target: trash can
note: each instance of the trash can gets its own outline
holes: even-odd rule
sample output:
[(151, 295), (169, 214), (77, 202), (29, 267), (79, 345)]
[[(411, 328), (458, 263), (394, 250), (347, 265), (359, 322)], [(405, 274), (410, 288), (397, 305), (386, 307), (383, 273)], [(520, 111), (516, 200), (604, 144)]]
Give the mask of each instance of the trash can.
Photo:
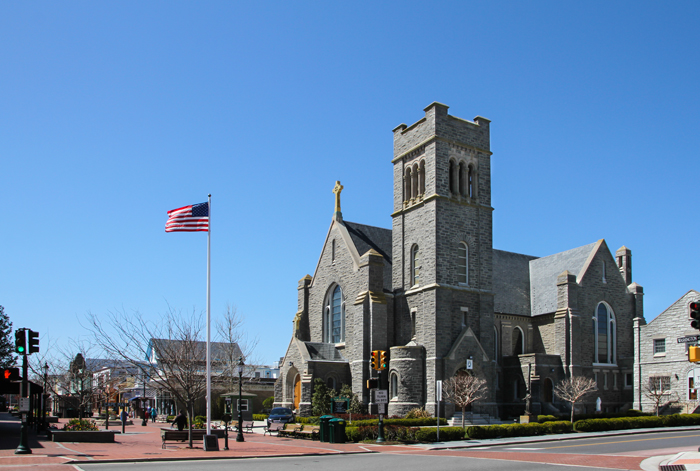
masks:
[(330, 429), (330, 434), (329, 443), (346, 443), (345, 429), (346, 423), (344, 419), (335, 418), (329, 421)]
[(321, 442), (329, 442), (329, 421), (335, 417), (331, 415), (324, 415), (319, 418), (320, 422), (320, 431), (319, 436)]

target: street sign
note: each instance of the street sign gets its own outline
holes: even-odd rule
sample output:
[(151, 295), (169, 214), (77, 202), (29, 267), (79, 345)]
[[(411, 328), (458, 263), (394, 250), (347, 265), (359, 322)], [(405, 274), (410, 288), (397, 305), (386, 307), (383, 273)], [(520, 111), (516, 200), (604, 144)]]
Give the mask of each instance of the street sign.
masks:
[(436, 399), (438, 402), (442, 401), (442, 382), (441, 380), (437, 380), (436, 383)]
[(20, 398), (19, 411), (22, 412), (28, 412), (30, 409), (30, 402), (29, 398)]
[(378, 414), (386, 414), (386, 404), (384, 403), (379, 403), (378, 406)]
[(695, 342), (700, 340), (700, 335), (697, 335), (693, 336), (688, 336), (677, 338), (677, 343), (688, 343)]
[(466, 362), (466, 369), (468, 370), (472, 370), (473, 368), (473, 360), (471, 359), (467, 359)]
[(380, 404), (387, 404), (388, 402), (388, 391), (386, 390), (376, 390), (375, 393), (375, 403)]

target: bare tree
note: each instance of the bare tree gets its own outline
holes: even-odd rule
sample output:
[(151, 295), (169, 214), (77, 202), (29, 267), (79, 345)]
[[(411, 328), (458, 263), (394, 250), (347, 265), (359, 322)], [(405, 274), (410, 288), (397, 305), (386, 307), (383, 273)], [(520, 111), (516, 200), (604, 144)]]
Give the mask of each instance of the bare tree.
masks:
[(563, 380), (556, 385), (554, 389), (554, 394), (559, 398), (571, 404), (571, 421), (573, 424), (574, 418), (575, 404), (588, 394), (597, 388), (596, 382), (593, 379), (582, 376), (572, 376)]
[(658, 416), (659, 414), (660, 403), (662, 402), (663, 398), (670, 395), (670, 376), (652, 376), (647, 383), (643, 385), (642, 391), (645, 396), (654, 402), (656, 415)]
[(149, 378), (161, 388), (168, 391), (175, 399), (186, 407), (189, 426), (189, 446), (193, 447), (192, 432), (195, 402), (204, 396), (206, 389), (206, 344), (202, 342), (203, 330), (203, 315), (195, 312), (185, 315), (170, 308), (157, 323), (146, 319), (139, 311), (129, 315), (123, 311), (110, 312), (104, 322), (96, 315), (88, 313), (86, 327), (91, 333), (95, 344), (102, 348), (109, 357), (122, 359), (137, 369), (144, 378)]
[(465, 428), (465, 413), (468, 406), (477, 401), (487, 396), (488, 389), (486, 385), (486, 380), (471, 375), (464, 371), (459, 371), (455, 376), (445, 381), (443, 388), (446, 400), (461, 408), (462, 412), (462, 427)]
[(216, 322), (217, 338), (220, 342), (216, 346), (216, 358), (212, 361), (221, 373), (221, 381), (232, 391), (238, 384), (239, 377), (237, 368), (238, 362), (242, 358), (248, 367), (247, 371), (253, 371), (252, 369), (258, 362), (252, 355), (258, 342), (257, 338), (249, 338), (243, 328), (243, 319), (237, 311), (236, 307), (228, 305), (223, 317)]

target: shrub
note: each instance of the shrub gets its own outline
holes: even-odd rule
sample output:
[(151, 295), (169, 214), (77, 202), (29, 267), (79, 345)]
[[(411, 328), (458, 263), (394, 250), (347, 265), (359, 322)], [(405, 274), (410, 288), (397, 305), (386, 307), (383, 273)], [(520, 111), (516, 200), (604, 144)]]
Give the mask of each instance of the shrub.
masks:
[[(465, 439), (465, 430), (461, 427), (440, 427), (440, 441), (448, 441), (461, 440)], [(424, 442), (437, 442), (437, 427), (426, 427), (418, 429), (415, 435), (417, 441)]]
[[(402, 419), (398, 418), (386, 419), (383, 422), (385, 426), (392, 425), (397, 425), (409, 427), (426, 426), (437, 426), (437, 418), (431, 417), (427, 418)], [(375, 426), (379, 423), (377, 419), (371, 419), (369, 420), (353, 420), (352, 425), (355, 426)], [(444, 418), (440, 418), (440, 425), (447, 425), (447, 420)]]
[[(581, 432), (589, 432), (628, 429), (661, 427), (665, 425), (664, 421), (664, 417), (650, 416), (641, 416), (639, 417), (625, 417), (605, 419), (588, 419), (576, 421), (574, 425), (574, 430)], [(675, 418), (669, 419), (669, 422), (687, 420), (685, 419)]]
[(66, 431), (95, 431), (99, 430), (94, 421), (90, 420), (71, 419), (68, 423), (64, 425), (63, 430)]
[(553, 415), (538, 415), (537, 418), (537, 422), (539, 423), (543, 423), (552, 421), (556, 421), (560, 420), (560, 419)]
[(204, 423), (206, 422), (206, 416), (195, 416), (194, 421), (194, 423), (199, 423), (197, 422)]
[(572, 426), (570, 422), (566, 421), (552, 421), (541, 424), (539, 423), (480, 426), (472, 426), (467, 428), (466, 433), (466, 437), (474, 439), (484, 439), (504, 437), (511, 437), (530, 436), (557, 433), (567, 433), (572, 431)]
[(274, 395), (263, 400), (262, 404), (263, 408), (267, 409), (271, 409), (274, 403)]
[(253, 414), (252, 417), (254, 421), (266, 421), (268, 417), (268, 414)]
[(431, 418), (432, 416), (430, 413), (423, 408), (414, 408), (410, 410), (409, 411), (405, 416), (406, 419), (425, 418)]

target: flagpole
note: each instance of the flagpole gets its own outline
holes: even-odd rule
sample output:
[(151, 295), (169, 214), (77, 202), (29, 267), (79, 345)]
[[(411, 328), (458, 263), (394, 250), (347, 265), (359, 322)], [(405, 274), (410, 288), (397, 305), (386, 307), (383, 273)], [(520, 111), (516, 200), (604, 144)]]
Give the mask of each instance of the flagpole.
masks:
[(206, 417), (206, 431), (207, 435), (211, 435), (211, 354), (210, 339), (211, 335), (210, 322), (210, 269), (211, 235), (211, 221), (212, 217), (211, 210), (211, 193), (208, 196), (208, 211), (209, 219), (208, 223), (207, 250), (207, 299), (206, 303), (207, 309), (206, 317), (207, 315), (206, 326), (207, 332), (206, 355), (206, 378), (207, 395), (206, 402), (207, 406)]

